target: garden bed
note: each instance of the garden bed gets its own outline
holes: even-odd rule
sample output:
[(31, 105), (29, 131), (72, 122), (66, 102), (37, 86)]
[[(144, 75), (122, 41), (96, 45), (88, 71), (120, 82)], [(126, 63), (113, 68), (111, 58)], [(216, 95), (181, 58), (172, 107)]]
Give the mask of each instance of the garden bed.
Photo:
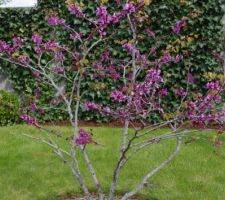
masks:
[[(78, 123), (80, 124), (79, 125), (83, 127), (116, 127), (120, 128), (124, 126), (124, 124), (120, 121), (115, 121), (104, 123), (95, 122), (91, 121), (82, 121)], [(185, 127), (197, 129), (216, 129), (225, 130), (225, 124), (220, 126), (218, 125), (212, 124), (208, 124), (207, 126), (200, 124), (195, 123), (194, 125), (193, 123), (185, 126)], [(56, 122), (46, 122), (45, 125), (52, 126), (52, 125), (61, 126), (65, 126), (70, 125), (70, 122), (68, 121), (60, 121)], [(134, 125), (137, 127), (139, 127), (143, 125), (137, 122), (133, 122), (133, 126)], [(129, 126), (132, 128), (132, 125)], [(150, 123), (149, 126), (151, 125)]]

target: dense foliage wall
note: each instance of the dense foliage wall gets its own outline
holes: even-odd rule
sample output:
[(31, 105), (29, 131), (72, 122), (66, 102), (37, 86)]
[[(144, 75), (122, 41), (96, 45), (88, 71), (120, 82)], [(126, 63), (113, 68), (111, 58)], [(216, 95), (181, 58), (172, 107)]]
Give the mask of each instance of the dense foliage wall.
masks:
[[(209, 79), (218, 79), (222, 78), (218, 70), (221, 62), (215, 59), (215, 54), (221, 52), (223, 47), (222, 43), (221, 24), (220, 22), (223, 15), (221, 6), (224, 0), (145, 0), (146, 7), (144, 11), (140, 12), (140, 20), (144, 20), (143, 35), (148, 27), (155, 33), (154, 37), (149, 38), (149, 42), (142, 45), (142, 51), (150, 50), (152, 47), (156, 47), (158, 52), (162, 55), (178, 53), (183, 55), (185, 59), (182, 63), (166, 65), (163, 69), (169, 80), (168, 84), (171, 94), (168, 98), (168, 102), (173, 101), (175, 106), (176, 100), (172, 94), (173, 90), (179, 86), (185, 86), (188, 73), (192, 74), (195, 80), (191, 87), (193, 94), (198, 90), (205, 90), (201, 86)], [(57, 13), (62, 17), (68, 20), (71, 25), (79, 23), (76, 19), (67, 12), (67, 7), (66, 3), (75, 1), (71, 0), (66, 2), (62, 0), (41, 0), (36, 8), (28, 9), (0, 9), (0, 39), (9, 40), (15, 36), (20, 36), (26, 39), (28, 43), (32, 33), (36, 32), (42, 34), (47, 38), (52, 37), (52, 28), (48, 26), (44, 19), (46, 15), (53, 13)], [(30, 72), (15, 66), (0, 61), (0, 69), (2, 73), (7, 74), (12, 82), (16, 91), (28, 101), (32, 98), (32, 93), (35, 87), (35, 84)], [(104, 104), (108, 98), (106, 91), (108, 87), (113, 87), (113, 83), (96, 79), (97, 80), (87, 80), (83, 86), (88, 92), (85, 94), (90, 100), (94, 99)], [(119, 52), (114, 48), (113, 44), (124, 43), (119, 39), (128, 34), (126, 27), (119, 31), (118, 37), (109, 42), (109, 48), (110, 52), (119, 57), (123, 58), (123, 52)], [(171, 33), (171, 27), (180, 19), (187, 19), (187, 26), (180, 36), (178, 37)], [(65, 120), (66, 116), (59, 111), (50, 112), (46, 111), (46, 114), (41, 118), (48, 121), (50, 116), (53, 121)], [(54, 95), (54, 91), (43, 85), (42, 104), (46, 104)], [(83, 112), (81, 118), (87, 120), (104, 121), (98, 113), (91, 113)], [(77, 1), (84, 6), (88, 12), (94, 12), (96, 1)], [(110, 0), (101, 0), (100, 3), (105, 4), (110, 4)], [(68, 42), (62, 36), (61, 38), (62, 42)], [(31, 48), (28, 44), (27, 53)]]

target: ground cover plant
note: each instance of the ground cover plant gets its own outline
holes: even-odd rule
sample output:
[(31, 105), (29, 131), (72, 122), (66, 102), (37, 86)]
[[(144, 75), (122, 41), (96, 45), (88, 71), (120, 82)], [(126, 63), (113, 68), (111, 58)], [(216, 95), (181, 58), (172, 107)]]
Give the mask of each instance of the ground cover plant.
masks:
[[(155, 46), (144, 48), (147, 42), (156, 36), (154, 31), (149, 28), (145, 30), (142, 25), (145, 21), (144, 11), (146, 2), (138, 1), (117, 1), (113, 3), (118, 9), (111, 14), (110, 8), (96, 4), (96, 9), (90, 13), (86, 12), (87, 8), (77, 3), (68, 3), (68, 10), (77, 21), (77, 26), (71, 27), (64, 18), (59, 17), (56, 13), (52, 13), (45, 18), (49, 25), (53, 27), (52, 37), (47, 39), (38, 33), (32, 35), (33, 47), (27, 46), (24, 38), (15, 37), (11, 44), (0, 40), (1, 59), (31, 71), (38, 87), (33, 92), (33, 97), (27, 100), (30, 104), (28, 108), (21, 108), (21, 119), (43, 132), (43, 135), (38, 136), (31, 134), (26, 134), (27, 137), (40, 141), (51, 147), (72, 172), (73, 177), (77, 180), (86, 199), (93, 200), (93, 195), (85, 179), (89, 175), (95, 185), (95, 190), (99, 200), (106, 198), (111, 200), (115, 198), (120, 172), (140, 156), (144, 155), (146, 147), (168, 140), (175, 140), (175, 149), (155, 167), (149, 169), (131, 190), (126, 191), (121, 195), (120, 200), (129, 199), (136, 195), (148, 185), (150, 179), (173, 160), (180, 151), (182, 142), (185, 138), (200, 131), (191, 129), (190, 126), (196, 123), (204, 127), (208, 124), (216, 124), (218, 129), (215, 145), (219, 147), (222, 143), (219, 139), (223, 131), (223, 125), (225, 117), (225, 111), (221, 94), (224, 92), (224, 79), (217, 77), (205, 84), (203, 93), (198, 92), (194, 95), (190, 95), (189, 89), (196, 78), (192, 75), (188, 65), (185, 81), (185, 87), (178, 87), (173, 91), (173, 98), (177, 100), (176, 104), (166, 102), (169, 93), (167, 83), (169, 77), (162, 71), (168, 63), (178, 63), (186, 57), (175, 52), (166, 53)], [(95, 167), (88, 154), (88, 149), (92, 145), (103, 145), (93, 135), (92, 131), (79, 127), (79, 114), (81, 108), (88, 112), (97, 112), (105, 117), (121, 121), (124, 125), (121, 135), (121, 143), (118, 151), (119, 155), (113, 169), (108, 194), (103, 190), (99, 177), (96, 172)], [(106, 102), (87, 101), (84, 97), (85, 91), (80, 88), (85, 79), (101, 79), (111, 79), (116, 85), (107, 89), (109, 100), (113, 102), (110, 107)], [(70, 120), (71, 127), (69, 137), (59, 131), (41, 125), (32, 113), (37, 113), (41, 115), (48, 109), (56, 109), (66, 113)], [(43, 84), (51, 86), (55, 91), (54, 98), (49, 99), (49, 106), (44, 108), (39, 106), (39, 98), (42, 94), (41, 88)], [(188, 18), (182, 18), (171, 27), (171, 33), (178, 37), (188, 23)], [(126, 52), (126, 56), (114, 55), (110, 48), (110, 43), (115, 35), (119, 36), (123, 42), (116, 47), (120, 51)], [(81, 155), (87, 166), (89, 173), (84, 173), (77, 155)], [(160, 120), (153, 124), (149, 124), (149, 118), (152, 114)], [(166, 126), (170, 127), (155, 135), (155, 131)], [(129, 32), (125, 35), (121, 34), (120, 30), (126, 28)], [(73, 44), (72, 48), (67, 45), (68, 40)], [(64, 37), (66, 42), (57, 40)], [(129, 127), (133, 128), (129, 135)], [(27, 51), (33, 51), (31, 56)], [(61, 30), (67, 30), (67, 34)]]

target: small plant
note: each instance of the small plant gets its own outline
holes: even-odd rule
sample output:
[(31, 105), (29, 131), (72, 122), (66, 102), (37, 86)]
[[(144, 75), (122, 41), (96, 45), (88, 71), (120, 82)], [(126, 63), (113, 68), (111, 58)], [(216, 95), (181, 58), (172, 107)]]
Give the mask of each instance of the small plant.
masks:
[(19, 112), (20, 102), (16, 94), (9, 93), (9, 92), (4, 90), (0, 90), (0, 126), (12, 125), (19, 122), (20, 121)]
[[(189, 89), (196, 78), (188, 71), (184, 87), (171, 91), (167, 86), (167, 76), (162, 69), (169, 63), (177, 63), (186, 58), (182, 55), (172, 52), (164, 54), (154, 46), (149, 49), (143, 48), (148, 40), (153, 40), (157, 34), (150, 28), (144, 31), (142, 25), (145, 21), (145, 2), (139, 1), (117, 1), (113, 4), (118, 10), (110, 14), (110, 8), (96, 4), (96, 10), (92, 13), (85, 12), (86, 8), (79, 4), (68, 4), (68, 11), (75, 16), (76, 23), (73, 27), (55, 13), (46, 16), (46, 21), (53, 29), (52, 37), (47, 39), (38, 33), (34, 33), (32, 37), (33, 45), (31, 55), (27, 53), (28, 49), (23, 38), (15, 37), (11, 44), (0, 40), (1, 59), (12, 63), (31, 71), (37, 84), (37, 88), (33, 93), (34, 97), (28, 109), (24, 108), (21, 117), (25, 122), (38, 128), (44, 134), (39, 137), (31, 135), (26, 136), (42, 142), (53, 148), (55, 152), (70, 169), (74, 177), (78, 181), (86, 199), (90, 200), (94, 198), (85, 182), (85, 176), (91, 176), (96, 188), (99, 200), (107, 199), (113, 200), (116, 193), (116, 188), (121, 169), (126, 167), (131, 159), (135, 159), (135, 155), (140, 155), (148, 146), (158, 144), (165, 140), (172, 139), (176, 141), (174, 151), (160, 164), (146, 174), (136, 187), (122, 195), (121, 200), (128, 200), (142, 190), (148, 183), (149, 179), (174, 159), (180, 150), (183, 138), (199, 131), (191, 129), (189, 125), (197, 123), (203, 126), (209, 123), (215, 123), (220, 126), (224, 123), (225, 109), (223, 108), (221, 94), (224, 90), (224, 81), (212, 80), (205, 85), (205, 92), (190, 95)], [(89, 112), (96, 111), (100, 113), (106, 118), (111, 118), (119, 120), (125, 125), (121, 134), (121, 145), (118, 152), (119, 156), (112, 174), (112, 179), (110, 189), (107, 196), (102, 187), (88, 154), (87, 148), (98, 143), (88, 131), (79, 127), (79, 113), (81, 108)], [(109, 99), (115, 103), (110, 107), (105, 103), (90, 102), (85, 99), (85, 91), (81, 90), (81, 85), (87, 77), (92, 80), (99, 79), (111, 79), (115, 84), (112, 88), (108, 88)], [(42, 113), (48, 109), (56, 109), (66, 113), (69, 117), (71, 125), (71, 134), (68, 138), (63, 134), (42, 126), (32, 113)], [(49, 107), (41, 108), (38, 104), (41, 93), (41, 84), (47, 84), (55, 89), (55, 96), (49, 103)], [(178, 38), (188, 23), (186, 18), (175, 23), (171, 28), (171, 34)], [(126, 56), (115, 55), (109, 44), (114, 41), (115, 34), (121, 38), (116, 47), (120, 51), (126, 52)], [(91, 174), (83, 174), (76, 155), (80, 152)], [(165, 100), (171, 92), (173, 98), (180, 102), (176, 105), (165, 104)], [(159, 119), (159, 123), (149, 124), (149, 115), (155, 115)], [(159, 135), (154, 135), (154, 131), (166, 126), (170, 128)], [(120, 29), (127, 29), (128, 35), (120, 35)], [(170, 107), (174, 107), (173, 113), (168, 112)], [(62, 143), (57, 140), (63, 140), (66, 144), (66, 148)], [(129, 127), (133, 130), (131, 134), (128, 134)]]

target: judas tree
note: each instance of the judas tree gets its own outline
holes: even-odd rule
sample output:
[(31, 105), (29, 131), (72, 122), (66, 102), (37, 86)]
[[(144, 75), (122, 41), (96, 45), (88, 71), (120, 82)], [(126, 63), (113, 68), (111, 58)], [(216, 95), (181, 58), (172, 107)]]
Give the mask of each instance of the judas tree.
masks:
[[(180, 150), (183, 138), (195, 132), (201, 131), (189, 128), (191, 124), (199, 124), (204, 126), (209, 123), (214, 123), (220, 126), (224, 122), (225, 110), (222, 106), (222, 93), (224, 89), (224, 82), (220, 80), (214, 80), (207, 83), (204, 87), (204, 93), (190, 94), (190, 87), (196, 81), (194, 76), (187, 70), (186, 86), (178, 87), (175, 91), (171, 91), (167, 84), (167, 77), (163, 70), (165, 65), (181, 62), (185, 57), (180, 54), (169, 53), (165, 54), (155, 46), (148, 48), (142, 48), (150, 40), (156, 40), (157, 35), (151, 28), (143, 29), (143, 24), (147, 16), (142, 15), (145, 8), (144, 2), (138, 1), (116, 1), (114, 5), (116, 11), (111, 12), (110, 8), (96, 4), (96, 9), (91, 12), (79, 4), (68, 4), (68, 10), (79, 24), (72, 24), (61, 17), (56, 13), (52, 13), (45, 18), (53, 30), (50, 37), (46, 37), (37, 32), (32, 35), (32, 48), (27, 48), (27, 38), (14, 37), (11, 43), (0, 41), (1, 59), (21, 67), (25, 70), (30, 70), (36, 82), (37, 87), (33, 92), (34, 97), (27, 108), (21, 108), (21, 118), (27, 123), (34, 126), (44, 134), (38, 137), (31, 135), (26, 135), (29, 137), (49, 145), (68, 167), (71, 171), (74, 178), (78, 181), (86, 199), (90, 200), (94, 198), (85, 181), (84, 176), (89, 176), (81, 171), (77, 152), (81, 152), (89, 170), (98, 195), (99, 200), (106, 198), (110, 200), (114, 199), (118, 180), (121, 169), (126, 167), (131, 159), (135, 159), (135, 155), (142, 156), (142, 152), (150, 146), (165, 140), (176, 140), (174, 151), (165, 160), (144, 176), (134, 188), (121, 196), (121, 200), (126, 200), (140, 192), (147, 184), (150, 178), (174, 159)], [(121, 144), (118, 152), (119, 156), (112, 174), (112, 179), (109, 192), (103, 191), (98, 178), (102, 174), (96, 174), (87, 150), (90, 146), (98, 143), (88, 131), (79, 127), (79, 115), (81, 109), (88, 113), (93, 111), (101, 113), (104, 117), (113, 120), (120, 120), (123, 124), (123, 131), (121, 135)], [(62, 112), (67, 113), (71, 126), (71, 137), (66, 137), (58, 131), (52, 131), (48, 127), (41, 125), (35, 117), (35, 113), (44, 113), (47, 109), (58, 109)], [(85, 91), (81, 86), (87, 80), (100, 79), (104, 81), (110, 80), (114, 86), (107, 89), (110, 103), (93, 102), (85, 98)], [(42, 94), (41, 87), (42, 83), (54, 89), (56, 95), (49, 103), (49, 108), (43, 108), (39, 106), (39, 99)], [(184, 28), (188, 25), (188, 18), (184, 18), (174, 23), (171, 32), (175, 37), (179, 37)], [(178, 103), (175, 107), (166, 100), (170, 94)], [(149, 124), (149, 118), (152, 114), (157, 115), (159, 121)], [(113, 42), (117, 52), (123, 52), (122, 56), (119, 54), (115, 54), (111, 46)], [(164, 133), (156, 134), (154, 132), (166, 126)], [(66, 147), (59, 142), (63, 138), (68, 142)], [(127, 34), (121, 34), (120, 30), (127, 27)], [(119, 37), (121, 42), (114, 42), (115, 35)], [(133, 130), (131, 134), (127, 132)]]

